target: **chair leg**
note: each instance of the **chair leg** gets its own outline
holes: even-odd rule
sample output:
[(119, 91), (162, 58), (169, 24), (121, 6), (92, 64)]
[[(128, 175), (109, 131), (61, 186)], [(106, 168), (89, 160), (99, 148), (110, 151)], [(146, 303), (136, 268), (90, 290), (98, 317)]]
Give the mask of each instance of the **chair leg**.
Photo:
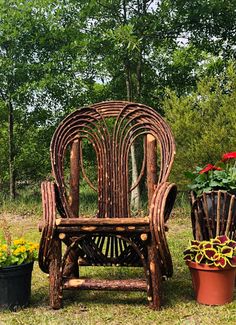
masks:
[(51, 252), (49, 268), (49, 288), (50, 302), (50, 306), (54, 309), (60, 309), (62, 306), (62, 280), (60, 272), (61, 260), (61, 242), (59, 239), (55, 238), (53, 241)]
[(161, 306), (162, 298), (162, 293), (161, 289), (162, 277), (160, 267), (158, 263), (157, 256), (157, 251), (155, 246), (151, 243), (148, 247), (148, 266), (150, 274), (151, 290), (152, 296), (148, 297), (150, 309), (151, 308), (155, 310), (159, 310)]

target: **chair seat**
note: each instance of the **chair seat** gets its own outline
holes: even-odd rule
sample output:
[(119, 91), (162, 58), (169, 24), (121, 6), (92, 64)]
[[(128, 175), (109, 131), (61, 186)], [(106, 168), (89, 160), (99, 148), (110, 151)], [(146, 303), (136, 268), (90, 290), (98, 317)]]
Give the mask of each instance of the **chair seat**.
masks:
[(143, 218), (60, 218), (56, 219), (56, 231), (65, 233), (70, 232), (76, 232), (87, 233), (92, 232), (94, 233), (99, 232), (106, 232), (108, 231), (112, 233), (145, 233), (150, 232), (150, 222), (148, 216)]

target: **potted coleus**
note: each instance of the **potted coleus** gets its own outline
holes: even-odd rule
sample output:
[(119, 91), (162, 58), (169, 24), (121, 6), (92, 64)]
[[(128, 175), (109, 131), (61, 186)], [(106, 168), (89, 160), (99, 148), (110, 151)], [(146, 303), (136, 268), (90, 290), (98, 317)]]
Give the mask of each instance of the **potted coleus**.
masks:
[(234, 288), (236, 269), (236, 243), (234, 240), (230, 240), (227, 236), (223, 235), (211, 239), (208, 241), (202, 241), (192, 240), (187, 248), (184, 252), (184, 259), (189, 268), (191, 274), (193, 286), (197, 302), (209, 305), (222, 305), (232, 301)]
[(20, 307), (26, 307), (29, 303), (31, 292), (31, 281), (33, 266), (34, 261), (37, 259), (38, 251), (38, 244), (28, 241), (23, 238), (13, 240), (8, 236), (7, 240), (0, 240), (0, 309), (7, 308), (14, 310)]

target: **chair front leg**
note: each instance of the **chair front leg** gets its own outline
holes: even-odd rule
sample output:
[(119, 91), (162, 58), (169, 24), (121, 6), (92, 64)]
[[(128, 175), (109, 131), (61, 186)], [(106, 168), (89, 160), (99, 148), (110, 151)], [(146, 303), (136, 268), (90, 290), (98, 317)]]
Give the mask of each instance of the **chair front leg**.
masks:
[(152, 241), (148, 246), (148, 266), (150, 277), (151, 290), (152, 296), (148, 297), (150, 309), (151, 308), (155, 310), (159, 310), (161, 306), (162, 302), (162, 284), (161, 286), (162, 280), (162, 276), (160, 267), (158, 263), (159, 261), (157, 258), (157, 250), (154, 241)]
[(60, 270), (61, 264), (61, 242), (59, 238), (54, 238), (52, 244), (50, 257), (49, 270), (49, 284), (50, 306), (54, 309), (60, 309), (62, 306), (62, 278)]

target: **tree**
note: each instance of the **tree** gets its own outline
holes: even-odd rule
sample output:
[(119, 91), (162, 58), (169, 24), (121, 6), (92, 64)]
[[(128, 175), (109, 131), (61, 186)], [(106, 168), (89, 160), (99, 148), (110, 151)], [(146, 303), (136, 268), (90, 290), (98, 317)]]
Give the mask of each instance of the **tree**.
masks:
[[(84, 53), (81, 49), (84, 41), (84, 32), (78, 33), (77, 4), (72, 1), (66, 4), (62, 1), (43, 0), (39, 1), (22, 1), (1, 1), (0, 14), (1, 29), (0, 48), (0, 105), (4, 111), (2, 127), (4, 135), (8, 134), (8, 160), (9, 170), (1, 173), (1, 177), (8, 178), (10, 197), (14, 198), (16, 194), (16, 176), (20, 177), (16, 169), (25, 170), (20, 168), (24, 164), (30, 166), (28, 159), (37, 142), (35, 134), (42, 134), (41, 129), (45, 130), (50, 123), (55, 123), (58, 117), (71, 107), (79, 104), (79, 97), (83, 97), (84, 90), (91, 81), (82, 81), (86, 72), (84, 60), (80, 59)], [(34, 170), (38, 164), (35, 160), (31, 170), (31, 175), (35, 175)], [(49, 139), (44, 145), (49, 147)], [(34, 120), (37, 115), (38, 121)], [(40, 114), (36, 114), (40, 110)], [(43, 151), (39, 154), (43, 155)]]
[(28, 59), (31, 55), (32, 49), (27, 42), (28, 40), (26, 30), (26, 26), (21, 19), (20, 8), (16, 10), (16, 4), (12, 1), (7, 2), (2, 1), (0, 16), (1, 26), (1, 35), (0, 52), (1, 56), (0, 67), (0, 92), (2, 105), (3, 109), (7, 112), (5, 116), (8, 121), (8, 156), (9, 170), (10, 192), (10, 197), (15, 198), (15, 165), (14, 124), (14, 112), (16, 108), (18, 95), (24, 84), (30, 80), (28, 68)]
[(179, 97), (172, 91), (168, 92), (169, 97), (163, 103), (167, 120), (168, 120), (173, 130), (175, 136), (177, 147), (177, 154), (172, 176), (183, 188), (186, 184), (184, 173), (188, 171), (193, 171), (194, 166), (203, 166), (209, 163), (213, 164), (220, 159), (223, 153), (230, 151), (235, 151), (236, 145), (236, 137), (235, 139), (236, 127), (235, 123), (236, 115), (236, 78), (235, 65), (229, 65), (226, 71), (219, 76), (211, 77), (206, 77), (197, 83), (197, 89), (190, 94)]
[(229, 59), (235, 59), (235, 53), (236, 39), (235, 35), (236, 25), (236, 5), (234, 1), (228, 0), (224, 1), (220, 0), (203, 0), (199, 1), (183, 0), (164, 0), (159, 2), (162, 9), (160, 19), (155, 18), (156, 33), (164, 38), (166, 42), (159, 42), (160, 47), (157, 40), (153, 53), (156, 59), (153, 60), (153, 64), (158, 72), (159, 79), (159, 83), (154, 95), (161, 100), (165, 95), (165, 86), (177, 91), (179, 95), (193, 91), (196, 87), (196, 82), (206, 75), (213, 75), (218, 74), (224, 70), (227, 65)]
[[(162, 8), (160, 4), (155, 5), (155, 10), (151, 8), (155, 1), (126, 0), (118, 1), (111, 2), (107, 1), (101, 1), (94, 3), (94, 1), (90, 1), (81, 9), (87, 12), (87, 20), (89, 28), (88, 33), (90, 40), (90, 46), (93, 50), (94, 60), (98, 78), (108, 80), (107, 86), (113, 99), (116, 98), (132, 101), (137, 101), (152, 105), (155, 100), (152, 94), (157, 86), (157, 74), (150, 61), (150, 54), (156, 38), (155, 30), (156, 26), (153, 22), (157, 17), (162, 15)], [(133, 145), (131, 149), (132, 173), (132, 183), (134, 183), (138, 176), (135, 149)], [(139, 189), (137, 186), (131, 197), (131, 204), (137, 210), (139, 206)], [(160, 37), (157, 39), (162, 43), (166, 41)], [(92, 20), (93, 24), (89, 24)]]
[(175, 19), (181, 23), (182, 27), (182, 33), (188, 40), (195, 47), (214, 54), (215, 55), (222, 55), (224, 59), (235, 58), (236, 33), (236, 6), (235, 1), (229, 0), (222, 1), (222, 0), (201, 0), (195, 1), (187, 0), (178, 0), (174, 1), (170, 1), (170, 10), (174, 13)]
[[(0, 132), (3, 144), (0, 149), (2, 154), (0, 176), (2, 184), (10, 180), (10, 196), (15, 197), (15, 181), (24, 177), (34, 178), (50, 172), (47, 162), (37, 169), (39, 158), (45, 154), (54, 125), (66, 114), (76, 107), (85, 105), (92, 102), (111, 99), (127, 99), (141, 102), (157, 108), (162, 113), (161, 101), (165, 96), (165, 88), (169, 87), (180, 97), (195, 90), (197, 82), (202, 76), (218, 74), (223, 71), (228, 58), (234, 56), (235, 36), (235, 5), (232, 1), (208, 0), (199, 1), (167, 0), (156, 1), (152, 0), (88, 0), (61, 0), (0, 0), (0, 95), (1, 119)], [(29, 159), (31, 150), (35, 152), (33, 162)], [(6, 153), (8, 157), (8, 171), (6, 167)], [(44, 138), (44, 144), (40, 144), (40, 137)], [(40, 153), (36, 154), (36, 148), (40, 148)], [(184, 38), (186, 44), (181, 44)]]

